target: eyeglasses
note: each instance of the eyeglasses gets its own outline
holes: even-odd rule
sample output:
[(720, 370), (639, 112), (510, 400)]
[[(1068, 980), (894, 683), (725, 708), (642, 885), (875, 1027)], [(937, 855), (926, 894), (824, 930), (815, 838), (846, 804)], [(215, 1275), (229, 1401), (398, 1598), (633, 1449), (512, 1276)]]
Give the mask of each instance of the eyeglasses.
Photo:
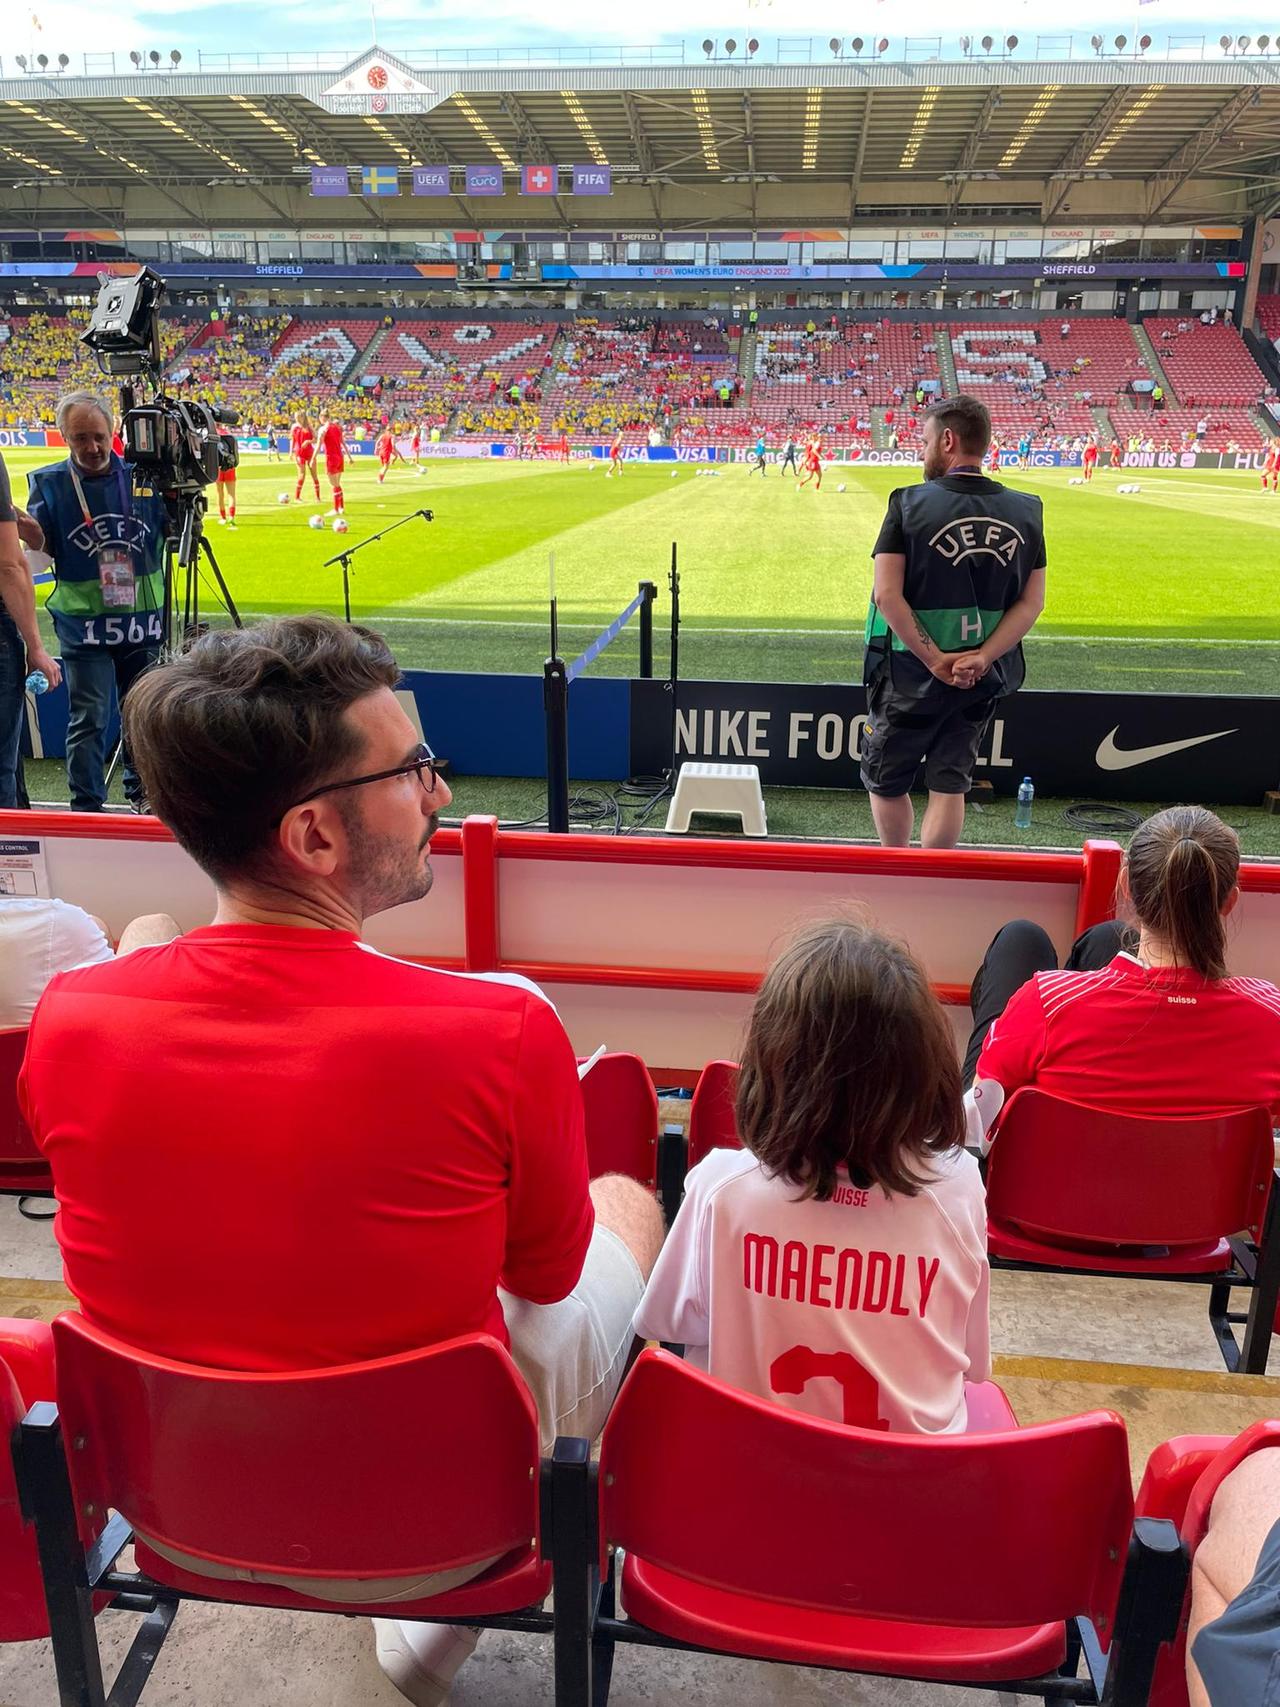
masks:
[[(396, 767), (323, 785), (290, 804), (286, 812), (301, 804), (331, 792), (353, 788), (405, 775), (414, 774), (427, 794), (435, 793), (438, 780), (436, 756), (425, 742), (419, 745), (412, 759)], [(430, 779), (424, 781), (424, 771)]]

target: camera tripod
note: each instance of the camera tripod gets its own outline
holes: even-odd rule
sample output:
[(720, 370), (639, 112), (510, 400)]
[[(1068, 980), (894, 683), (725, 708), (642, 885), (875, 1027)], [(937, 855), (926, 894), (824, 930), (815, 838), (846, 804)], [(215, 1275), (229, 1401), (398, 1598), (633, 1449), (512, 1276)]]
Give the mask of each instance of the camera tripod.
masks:
[[(192, 493), (166, 494), (166, 503), (174, 530), (170, 535), (165, 569), (162, 650), (167, 656), (182, 651), (200, 636), (200, 574), (202, 560), (211, 575), (219, 602), (237, 629), (244, 625), (212, 547), (203, 530), (208, 501), (204, 489)], [(181, 602), (176, 596), (179, 576), (183, 577)]]

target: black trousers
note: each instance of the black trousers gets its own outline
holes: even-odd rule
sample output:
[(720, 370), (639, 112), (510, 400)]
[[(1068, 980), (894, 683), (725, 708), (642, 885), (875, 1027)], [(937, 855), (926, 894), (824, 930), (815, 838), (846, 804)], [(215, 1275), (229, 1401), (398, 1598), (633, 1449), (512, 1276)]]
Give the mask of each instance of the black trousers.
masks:
[[(967, 1089), (972, 1083), (983, 1042), (992, 1024), (1000, 1017), (1014, 994), (1037, 972), (1059, 970), (1056, 950), (1045, 929), (1029, 920), (1015, 920), (1003, 927), (993, 939), (971, 985), (970, 1002), (973, 1026), (963, 1065), (963, 1083)], [(1062, 969), (1072, 971), (1096, 971), (1104, 969), (1119, 951), (1132, 948), (1137, 938), (1132, 928), (1113, 920), (1088, 928), (1073, 944)]]

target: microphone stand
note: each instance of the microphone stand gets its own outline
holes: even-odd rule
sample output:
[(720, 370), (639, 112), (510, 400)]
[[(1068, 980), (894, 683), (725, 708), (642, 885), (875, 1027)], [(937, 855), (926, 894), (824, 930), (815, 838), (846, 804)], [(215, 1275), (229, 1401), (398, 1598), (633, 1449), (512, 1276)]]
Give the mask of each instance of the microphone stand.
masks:
[(352, 621), (350, 591), (351, 559), (355, 553), (380, 540), (408, 522), (420, 518), (427, 522), (434, 521), (434, 512), (429, 509), (419, 509), (391, 524), (386, 528), (345, 549), (323, 563), (323, 568), (338, 564), (342, 565), (344, 618), (349, 625)]

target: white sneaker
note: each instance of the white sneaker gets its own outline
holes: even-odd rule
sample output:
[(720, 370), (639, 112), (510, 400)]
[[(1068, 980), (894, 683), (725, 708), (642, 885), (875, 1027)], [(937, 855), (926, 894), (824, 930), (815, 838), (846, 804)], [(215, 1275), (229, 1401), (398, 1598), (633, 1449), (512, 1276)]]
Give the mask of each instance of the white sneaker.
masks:
[(416, 1623), (375, 1617), (373, 1621), (378, 1662), (385, 1675), (414, 1707), (445, 1707), (452, 1683), (462, 1665), (473, 1653), (482, 1632), (468, 1627)]

